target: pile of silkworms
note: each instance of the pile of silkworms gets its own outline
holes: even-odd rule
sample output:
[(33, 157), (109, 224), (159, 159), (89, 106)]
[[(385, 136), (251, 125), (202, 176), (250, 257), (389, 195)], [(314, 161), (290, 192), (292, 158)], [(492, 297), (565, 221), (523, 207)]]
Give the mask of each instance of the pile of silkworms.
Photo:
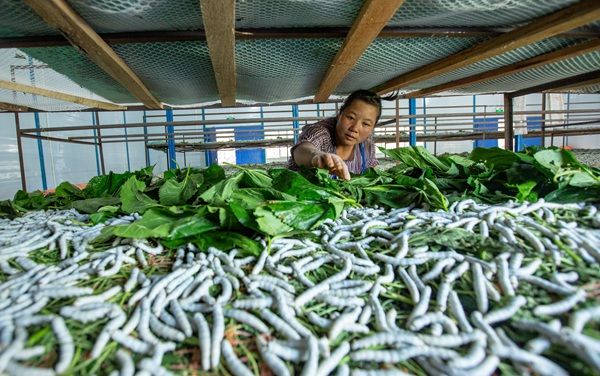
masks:
[[(119, 375), (167, 375), (177, 371), (173, 354), (192, 348), (197, 357), (196, 363), (187, 358), (187, 369), (238, 375), (274, 374), (279, 375), (349, 375), (455, 374), (490, 375), (498, 371), (552, 375), (600, 372), (600, 343), (594, 336), (594, 320), (600, 317), (600, 306), (594, 292), (600, 281), (600, 216), (594, 206), (543, 202), (488, 206), (466, 200), (452, 204), (449, 212), (432, 212), (422, 208), (387, 210), (379, 208), (351, 208), (302, 237), (256, 238), (265, 248), (256, 258), (237, 250), (199, 249), (191, 244), (172, 251), (148, 239), (112, 239), (110, 246), (93, 243), (104, 227), (137, 221), (138, 215), (110, 219), (107, 223), (91, 226), (89, 218), (74, 211), (29, 212), (15, 220), (0, 219), (0, 372), (12, 375), (40, 375), (87, 373), (79, 364), (96, 360), (103, 366), (92, 373)], [(96, 327), (92, 346), (81, 332), (85, 327)], [(163, 255), (172, 255), (169, 265), (161, 269), (157, 262)], [(51, 341), (40, 342), (40, 331)]]

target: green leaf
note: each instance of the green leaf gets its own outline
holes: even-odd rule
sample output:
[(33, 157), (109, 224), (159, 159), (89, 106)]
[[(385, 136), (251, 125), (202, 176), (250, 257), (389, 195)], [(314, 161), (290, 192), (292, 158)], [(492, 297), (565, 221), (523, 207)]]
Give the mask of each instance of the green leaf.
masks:
[(81, 212), (90, 214), (97, 212), (101, 208), (107, 206), (117, 205), (121, 203), (121, 199), (118, 197), (99, 197), (97, 198), (91, 198), (72, 202), (72, 207)]
[(161, 204), (166, 206), (175, 205), (183, 205), (196, 194), (197, 188), (203, 181), (203, 175), (199, 174), (196, 174), (191, 177), (187, 176), (183, 181), (179, 182), (173, 179), (168, 180), (159, 188), (159, 199)]
[(387, 149), (380, 147), (379, 148), (384, 154), (399, 161), (400, 161), (409, 166), (423, 169), (428, 168), (432, 168), (437, 171), (444, 172), (448, 170), (449, 166), (442, 162), (434, 156), (426, 149), (420, 146), (411, 146), (409, 147), (391, 149)]
[(123, 185), (121, 190), (120, 197), (122, 204), (122, 210), (127, 213), (134, 213), (136, 212), (142, 214), (151, 208), (159, 205), (157, 202), (143, 193), (146, 186), (146, 184), (137, 180), (135, 176), (131, 176)]
[(255, 209), (253, 213), (260, 232), (272, 236), (278, 235), (294, 231), (294, 228), (284, 223), (283, 219), (277, 216), (270, 210), (261, 206), (260, 206)]

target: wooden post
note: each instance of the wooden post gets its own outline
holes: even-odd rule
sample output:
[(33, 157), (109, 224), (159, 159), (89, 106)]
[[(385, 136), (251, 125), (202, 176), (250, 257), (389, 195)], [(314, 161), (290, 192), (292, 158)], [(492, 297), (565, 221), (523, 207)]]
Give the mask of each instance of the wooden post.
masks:
[(514, 136), (513, 123), (513, 97), (508, 94), (504, 94), (504, 109), (505, 131), (505, 149), (508, 150), (513, 151), (513, 140)]
[(26, 186), (26, 182), (24, 162), (23, 156), (22, 141), (20, 127), (20, 123), (19, 114), (15, 112), (15, 121), (16, 135), (18, 151), (20, 171), (21, 177), (22, 190), (25, 191), (27, 190)]
[(101, 130), (99, 126), (100, 124), (99, 118), (99, 114), (96, 110), (95, 114), (97, 131), (97, 137), (98, 135), (97, 141), (100, 159), (101, 167), (101, 172), (103, 175), (106, 174), (105, 167), (103, 148), (102, 138), (101, 134)]

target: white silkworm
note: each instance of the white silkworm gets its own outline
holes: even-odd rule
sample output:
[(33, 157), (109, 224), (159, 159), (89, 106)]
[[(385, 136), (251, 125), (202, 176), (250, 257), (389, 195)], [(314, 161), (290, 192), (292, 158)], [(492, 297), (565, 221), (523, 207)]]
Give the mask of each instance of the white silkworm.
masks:
[(281, 333), (288, 338), (297, 340), (301, 339), (301, 337), (296, 330), (285, 321), (273, 312), (265, 308), (260, 311), (261, 317), (274, 327), (274, 329)]
[(224, 323), (224, 318), (222, 308), (219, 304), (213, 307), (213, 327), (211, 335), (211, 356), (210, 361), (211, 369), (217, 369), (220, 360), (221, 354), (221, 342), (223, 342), (225, 328)]
[(429, 306), (429, 303), (431, 298), (432, 290), (430, 286), (426, 286), (422, 293), (420, 300), (417, 302), (406, 321), (408, 326), (417, 318), (425, 314)]
[(436, 262), (436, 263), (429, 272), (428, 272), (421, 276), (421, 278), (423, 282), (427, 282), (434, 279), (438, 277), (446, 267), (450, 267), (456, 263), (456, 260), (452, 258), (448, 258), (450, 259), (442, 259)]
[(421, 299), (421, 295), (417, 286), (417, 285), (404, 268), (398, 266), (398, 272), (403, 282), (406, 286), (412, 299), (413, 303), (418, 303)]
[(583, 290), (578, 290), (577, 292), (564, 299), (550, 304), (544, 305), (537, 305), (533, 310), (534, 315), (547, 315), (552, 316), (561, 314), (567, 312), (580, 302), (585, 301), (586, 297), (586, 292)]
[(470, 265), (468, 261), (463, 261), (458, 265), (448, 272), (444, 277), (444, 281), (449, 283), (454, 281), (459, 278), (468, 270)]
[(447, 316), (440, 312), (430, 312), (416, 318), (409, 324), (409, 329), (413, 331), (420, 331), (423, 327), (437, 323), (441, 324), (445, 331), (449, 332), (450, 334), (454, 334), (458, 333), (458, 329), (455, 323)]
[(569, 326), (576, 332), (580, 333), (588, 322), (592, 319), (597, 319), (600, 315), (600, 306), (591, 306), (593, 307), (588, 307), (578, 310), (570, 315), (569, 322)]
[(488, 295), (486, 290), (485, 279), (482, 266), (477, 263), (471, 263), (471, 270), (473, 279), (473, 283), (474, 291), (478, 309), (482, 313), (486, 313), (489, 307)]
[(443, 312), (445, 312), (447, 307), (447, 303), (449, 294), (451, 290), (450, 282), (448, 282), (444, 280), (438, 287), (438, 289), (436, 297), (436, 303), (438, 311)]
[(247, 325), (260, 333), (265, 334), (269, 332), (269, 328), (259, 319), (255, 316), (250, 313), (244, 311), (233, 309), (223, 309), (223, 315), (226, 317), (232, 318), (242, 323)]
[(150, 315), (149, 320), (149, 326), (152, 331), (157, 335), (165, 339), (179, 342), (183, 342), (186, 338), (186, 335), (181, 331), (177, 329), (164, 324), (154, 315)]
[(199, 312), (194, 314), (194, 320), (196, 324), (197, 328), (201, 358), (202, 369), (206, 371), (210, 370), (211, 366), (211, 335), (209, 325), (203, 314)]
[(221, 352), (224, 358), (228, 368), (234, 376), (252, 376), (255, 374), (249, 370), (246, 366), (236, 355), (231, 345), (227, 339), (223, 339), (221, 343)]
[(187, 315), (183, 310), (178, 300), (172, 300), (169, 306), (170, 310), (174, 317), (177, 322), (178, 327), (182, 330), (186, 337), (191, 337), (193, 333), (192, 329), (191, 324)]
[(483, 321), (488, 324), (491, 325), (501, 321), (505, 321), (511, 317), (523, 306), (527, 303), (527, 299), (523, 296), (519, 295), (512, 298), (505, 306), (492, 310), (483, 316)]
[(116, 330), (111, 333), (111, 338), (125, 347), (129, 348), (132, 351), (139, 354), (149, 354), (152, 348), (152, 345), (146, 342), (144, 342), (136, 338), (127, 335), (120, 330)]
[(126, 293), (130, 292), (137, 285), (140, 269), (136, 267), (132, 269), (132, 270), (129, 278), (123, 287), (123, 291)]
[(496, 261), (498, 268), (498, 274), (497, 272), (498, 281), (503, 293), (507, 296), (515, 296), (515, 291), (510, 280), (510, 275), (508, 262), (506, 258), (502, 257), (496, 257)]
[(342, 342), (331, 354), (328, 358), (324, 359), (318, 366), (315, 376), (325, 376), (329, 375), (349, 352), (350, 350), (350, 344), (347, 342)]
[(531, 283), (551, 292), (563, 295), (572, 295), (577, 291), (575, 287), (563, 286), (539, 277), (534, 276), (520, 275), (519, 279), (526, 282)]
[(357, 362), (364, 361), (383, 363), (398, 363), (413, 358), (421, 356), (432, 357), (438, 357), (442, 359), (450, 359), (458, 357), (459, 354), (453, 350), (442, 348), (438, 348), (426, 346), (413, 346), (402, 349), (394, 350), (360, 350), (350, 354), (350, 359)]
[(305, 363), (304, 367), (300, 375), (301, 376), (313, 376), (317, 371), (318, 366), (319, 354), (318, 343), (316, 337), (310, 336), (308, 339), (308, 358)]
[(268, 350), (266, 342), (261, 336), (257, 336), (256, 341), (259, 352), (264, 360), (267, 364), (274, 375), (279, 376), (290, 376), (290, 373), (284, 361), (274, 354), (269, 351)]
[(96, 302), (103, 302), (111, 298), (120, 293), (122, 289), (121, 286), (115, 286), (100, 294), (80, 297), (73, 302), (73, 306), (80, 306), (91, 303)]
[(59, 359), (54, 368), (56, 372), (60, 374), (66, 371), (71, 363), (75, 352), (75, 348), (72, 336), (71, 335), (62, 318), (56, 317), (51, 321), (52, 328), (59, 344)]

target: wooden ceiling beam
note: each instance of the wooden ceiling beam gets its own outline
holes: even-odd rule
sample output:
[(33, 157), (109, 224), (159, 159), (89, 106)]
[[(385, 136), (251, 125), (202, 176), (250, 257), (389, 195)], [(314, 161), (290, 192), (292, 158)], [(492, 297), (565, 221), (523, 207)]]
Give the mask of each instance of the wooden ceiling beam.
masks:
[(600, 49), (600, 38), (599, 38), (541, 55), (519, 62), (461, 79), (405, 94), (403, 98), (423, 98), (438, 93), (468, 86), (518, 73), (535, 68), (578, 56), (592, 52)]
[(232, 107), (236, 105), (236, 78), (235, 55), (235, 0), (201, 0), (200, 2), (205, 33), (214, 73), (221, 101), (222, 107)]
[(129, 67), (91, 27), (91, 26), (74, 11), (65, 0), (22, 0), (31, 8), (50, 26), (60, 31), (71, 43), (77, 49), (99, 66), (137, 98), (149, 109), (163, 109), (162, 105)]
[(391, 17), (394, 15), (404, 0), (366, 0), (342, 45), (336, 54), (332, 62), (320, 84), (314, 99), (314, 103), (325, 102), (346, 76), (369, 46), (378, 36)]
[(575, 76), (566, 78), (527, 88), (506, 94), (507, 97), (513, 98), (530, 94), (539, 93), (567, 88), (581, 87), (590, 86), (600, 82), (600, 69), (595, 71), (589, 72)]
[(370, 89), (376, 92), (382, 94), (408, 86), (418, 82), (462, 68), (475, 63), (560, 34), (600, 19), (600, 1), (594, 0), (584, 0), (573, 5), (536, 20), (528, 24), (494, 38), (488, 40), (430, 64), (401, 75)]
[[(513, 30), (514, 28), (448, 27), (433, 27), (429, 28), (421, 27), (393, 27), (385, 26), (379, 34), (377, 38), (467, 38), (478, 37), (483, 38), (494, 37)], [(311, 27), (307, 28), (255, 28), (235, 29), (236, 40), (296, 39), (345, 38), (351, 28), (348, 27)], [(103, 33), (97, 34), (109, 45), (115, 45), (137, 43), (155, 43), (201, 41), (206, 40), (205, 30), (196, 30), (147, 31), (141, 32)], [(0, 37), (0, 49), (11, 48), (52, 47), (69, 46), (69, 42), (63, 35), (41, 35), (39, 36), (9, 37)], [(562, 38), (600, 38), (600, 28), (579, 28), (554, 36)]]
[(4, 102), (0, 102), (0, 110), (4, 111), (17, 112), (27, 112), (29, 109), (29, 107), (16, 105), (14, 104)]
[(37, 95), (45, 97), (64, 101), (107, 110), (126, 110), (128, 107), (117, 105), (112, 103), (94, 100), (69, 94), (59, 92), (13, 82), (9, 81), (0, 80), (0, 88), (25, 93)]

